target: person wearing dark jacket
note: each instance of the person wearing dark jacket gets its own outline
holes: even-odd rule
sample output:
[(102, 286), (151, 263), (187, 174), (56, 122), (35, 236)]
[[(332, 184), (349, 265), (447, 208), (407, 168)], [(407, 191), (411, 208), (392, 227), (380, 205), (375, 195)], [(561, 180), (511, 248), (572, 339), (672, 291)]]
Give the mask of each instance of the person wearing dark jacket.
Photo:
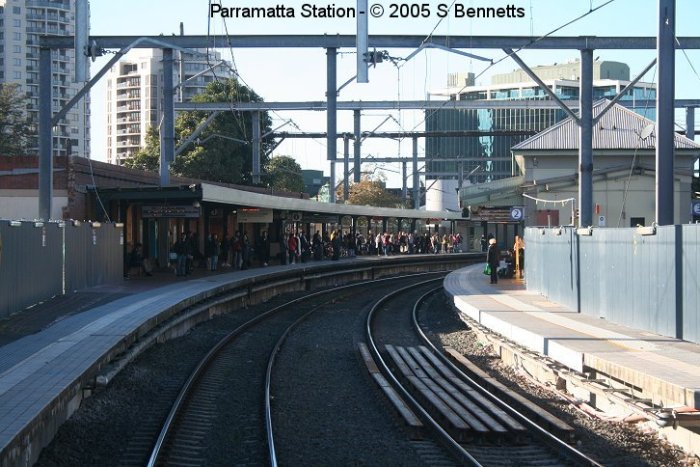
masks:
[(487, 262), (491, 268), (490, 283), (495, 285), (498, 281), (497, 271), (500, 263), (499, 253), (495, 238), (491, 238), (489, 241), (489, 245), (487, 251)]

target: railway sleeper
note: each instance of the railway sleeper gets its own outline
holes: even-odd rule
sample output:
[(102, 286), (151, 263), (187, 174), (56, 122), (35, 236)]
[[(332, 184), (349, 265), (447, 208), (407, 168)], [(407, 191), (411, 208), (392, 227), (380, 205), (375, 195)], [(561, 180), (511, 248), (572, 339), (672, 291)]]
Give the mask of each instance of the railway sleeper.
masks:
[(463, 381), (459, 380), (442, 362), (425, 347), (416, 348), (412, 347), (408, 349), (413, 358), (417, 361), (430, 377), (493, 431), (498, 433), (515, 432), (525, 432), (525, 427), (507, 414), (501, 409)]
[(423, 404), (447, 426), (447, 430), (460, 441), (499, 440), (506, 431), (502, 429), (495, 429), (482, 421), (474, 411), (460, 402), (460, 396), (455, 397), (455, 388), (440, 383), (432, 379), (424, 368), (422, 368), (405, 348), (386, 345), (385, 347), (387, 352), (403, 377), (414, 390), (416, 398)]
[(412, 440), (420, 440), (424, 439), (424, 425), (418, 417), (403, 399), (390, 384), (381, 373), (371, 355), (367, 346), (364, 342), (360, 342), (358, 346), (361, 356), (369, 373), (372, 377), (403, 421), (404, 425), (407, 429)]
[(449, 357), (467, 372), (483, 380), (486, 388), (490, 390), (496, 390), (499, 394), (499, 398), (505, 399), (509, 403), (518, 405), (520, 409), (525, 412), (541, 426), (554, 433), (561, 439), (569, 443), (575, 443), (575, 431), (573, 427), (564, 421), (547, 411), (542, 407), (508, 388), (495, 378), (481, 369), (453, 348), (446, 347), (445, 351)]

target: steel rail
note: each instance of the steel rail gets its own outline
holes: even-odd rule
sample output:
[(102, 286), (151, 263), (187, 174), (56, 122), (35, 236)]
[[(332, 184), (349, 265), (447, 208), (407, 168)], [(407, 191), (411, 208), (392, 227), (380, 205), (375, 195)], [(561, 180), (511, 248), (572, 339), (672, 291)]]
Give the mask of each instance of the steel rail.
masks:
[[(155, 467), (163, 449), (165, 441), (172, 431), (176, 417), (183, 407), (191, 392), (200, 378), (221, 351), (225, 347), (241, 334), (260, 322), (288, 307), (306, 300), (341, 290), (365, 285), (369, 283), (376, 283), (413, 277), (429, 274), (443, 274), (444, 271), (433, 271), (425, 273), (410, 274), (399, 276), (376, 279), (354, 283), (314, 292), (279, 305), (257, 316), (242, 324), (220, 340), (200, 361), (187, 380), (183, 385), (164, 423), (147, 462), (147, 467)], [(274, 452), (271, 452), (271, 459), (275, 459)], [(266, 395), (269, 395), (269, 385), (266, 389)], [(271, 423), (266, 421), (266, 426), (271, 427)], [(268, 443), (271, 436), (268, 432)], [(266, 407), (266, 417), (268, 416)]]
[(377, 365), (384, 376), (389, 380), (391, 384), (412, 407), (418, 413), (419, 417), (433, 429), (433, 431), (453, 454), (459, 458), (465, 465), (478, 466), (482, 465), (463, 447), (451, 436), (445, 430), (409, 392), (397, 379), (380, 353), (373, 336), (372, 325), (379, 307), (399, 294), (419, 286), (443, 279), (439, 278), (408, 286), (387, 294), (376, 302), (371, 309), (368, 314), (366, 322), (366, 334), (368, 341), (368, 347)]
[(558, 438), (553, 434), (546, 430), (511, 406), (486, 389), (476, 381), (467, 375), (441, 352), (437, 348), (430, 340), (422, 330), (418, 322), (418, 309), (423, 302), (431, 295), (443, 289), (442, 285), (432, 290), (427, 292), (418, 299), (415, 304), (412, 311), (412, 320), (414, 329), (430, 350), (436, 356), (451, 369), (462, 379), (474, 388), (490, 399), (513, 416), (533, 430), (540, 436), (544, 438), (547, 444), (556, 448), (569, 460), (579, 463), (599, 467), (603, 465)]

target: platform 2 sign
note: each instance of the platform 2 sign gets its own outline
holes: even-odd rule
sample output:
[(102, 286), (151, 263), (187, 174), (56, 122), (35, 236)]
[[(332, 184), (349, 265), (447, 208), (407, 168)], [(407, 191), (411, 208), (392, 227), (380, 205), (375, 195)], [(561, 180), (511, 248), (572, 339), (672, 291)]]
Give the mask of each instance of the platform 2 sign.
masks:
[(200, 211), (200, 207), (196, 207), (189, 205), (142, 205), (142, 218), (199, 218), (201, 213)]
[(700, 218), (700, 199), (695, 199), (697, 200), (691, 200), (691, 217), (694, 218)]

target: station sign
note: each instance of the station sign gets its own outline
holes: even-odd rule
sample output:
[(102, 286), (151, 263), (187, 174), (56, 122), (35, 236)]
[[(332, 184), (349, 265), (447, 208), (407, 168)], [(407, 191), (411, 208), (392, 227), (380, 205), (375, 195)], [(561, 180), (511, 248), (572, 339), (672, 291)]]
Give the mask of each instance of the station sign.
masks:
[(693, 199), (695, 200), (691, 200), (691, 216), (700, 218), (700, 199)]
[(196, 207), (191, 205), (142, 205), (142, 218), (200, 218), (200, 207)]
[(524, 220), (524, 207), (520, 206), (513, 206), (510, 211), (510, 219), (515, 222), (519, 222), (523, 220)]
[(239, 208), (237, 211), (237, 222), (242, 223), (269, 223), (273, 222), (273, 210), (266, 208)]
[(339, 223), (340, 219), (340, 215), (328, 214), (318, 214), (306, 212), (301, 217), (301, 223), (322, 224), (334, 224)]

